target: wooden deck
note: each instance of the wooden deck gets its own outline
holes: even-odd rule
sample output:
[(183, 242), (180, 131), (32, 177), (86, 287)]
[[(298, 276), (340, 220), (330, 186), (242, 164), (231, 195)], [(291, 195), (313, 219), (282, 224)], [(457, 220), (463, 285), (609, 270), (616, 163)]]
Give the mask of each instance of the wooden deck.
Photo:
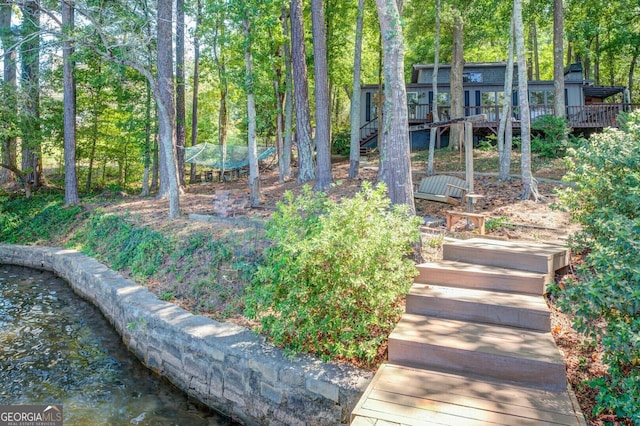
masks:
[[(640, 104), (603, 103), (577, 106), (567, 106), (567, 126), (574, 129), (602, 129), (606, 127), (620, 127), (616, 119), (619, 112), (630, 112), (640, 109)], [(487, 119), (483, 121), (474, 122), (474, 129), (485, 129), (494, 133), (498, 130), (501, 113), (501, 106), (465, 106), (465, 116), (471, 116), (481, 114), (486, 115)], [(411, 105), (411, 111), (409, 115), (409, 126), (423, 130), (418, 126), (432, 122), (431, 105), (427, 104)], [(376, 117), (360, 127), (361, 146), (377, 136), (378, 123)], [(553, 105), (531, 105), (530, 108), (532, 120), (543, 115), (553, 114)], [(513, 128), (520, 129), (520, 118), (517, 114), (512, 117)], [(438, 130), (439, 134), (443, 134), (447, 129), (443, 128)]]
[(380, 368), (374, 379), (352, 414), (351, 426), (374, 425), (378, 426), (423, 425), (538, 425), (542, 424), (563, 425), (586, 424), (573, 395), (570, 391), (556, 392), (517, 386), (503, 383), (396, 365), (384, 364)]

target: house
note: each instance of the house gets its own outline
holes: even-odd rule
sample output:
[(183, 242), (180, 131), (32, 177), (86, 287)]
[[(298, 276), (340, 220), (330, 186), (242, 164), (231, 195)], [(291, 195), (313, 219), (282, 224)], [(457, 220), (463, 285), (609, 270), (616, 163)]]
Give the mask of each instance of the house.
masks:
[[(591, 131), (609, 126), (617, 126), (616, 117), (619, 111), (640, 107), (623, 101), (626, 88), (622, 86), (597, 86), (584, 78), (581, 64), (575, 63), (565, 68), (565, 101), (567, 117), (570, 127)], [(497, 132), (504, 94), (505, 62), (493, 62), (489, 63), (466, 63), (463, 70), (463, 87), (465, 116), (480, 114), (486, 114), (487, 120), (474, 123), (474, 133), (479, 136)], [(413, 65), (411, 82), (406, 84), (409, 121), (409, 126), (427, 123), (432, 120), (432, 104), (437, 103), (441, 120), (449, 117), (450, 99), (450, 64), (439, 65), (438, 78), (438, 96), (434, 101), (432, 86), (434, 64), (422, 65)], [(364, 85), (361, 89), (361, 145), (365, 147), (375, 147), (377, 143), (378, 85)], [(532, 120), (544, 114), (553, 114), (553, 80), (548, 80), (528, 81), (529, 100)], [(411, 131), (412, 148), (428, 148), (429, 130)], [(515, 129), (519, 128), (517, 79), (517, 71), (514, 70), (513, 89), (510, 94), (514, 106), (513, 121)], [(440, 130), (438, 146), (445, 146), (448, 142), (447, 130)]]

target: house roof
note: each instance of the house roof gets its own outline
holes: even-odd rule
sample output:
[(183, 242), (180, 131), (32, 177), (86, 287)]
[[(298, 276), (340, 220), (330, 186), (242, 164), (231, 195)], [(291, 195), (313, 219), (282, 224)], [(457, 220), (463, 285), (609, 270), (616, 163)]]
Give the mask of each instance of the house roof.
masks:
[[(464, 68), (487, 68), (506, 67), (506, 62), (465, 62)], [(412, 73), (411, 82), (416, 83), (418, 80), (418, 75), (420, 70), (427, 69), (433, 69), (436, 65), (432, 63), (430, 64), (414, 64), (412, 68)], [(451, 68), (451, 63), (439, 63), (439, 69), (447, 69)]]
[(589, 97), (601, 99), (604, 99), (617, 94), (625, 91), (626, 87), (624, 86), (597, 86), (584, 86), (583, 90), (585, 97)]

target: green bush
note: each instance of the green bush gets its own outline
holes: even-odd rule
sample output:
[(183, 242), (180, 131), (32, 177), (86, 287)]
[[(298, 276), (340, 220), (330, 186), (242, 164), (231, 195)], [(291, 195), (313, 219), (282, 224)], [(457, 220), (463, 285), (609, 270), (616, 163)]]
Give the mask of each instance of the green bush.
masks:
[(408, 256), (412, 254), (412, 244), (418, 240), (419, 219), (410, 217), (405, 205), (391, 207), (383, 184), (374, 188), (364, 182), (361, 192), (352, 198), (345, 198), (339, 203), (328, 199), (326, 195), (313, 193), (307, 186), (297, 199), (289, 192), (266, 226), (267, 237), (275, 243), (266, 253), (264, 263), (260, 268), (248, 293), (246, 314), (250, 317), (259, 317), (262, 332), (267, 334), (275, 343), (294, 353), (305, 351), (317, 354), (324, 359), (349, 358), (371, 363), (375, 358), (381, 345), (401, 314), (399, 303), (408, 290), (416, 273), (415, 265)]
[(544, 158), (556, 158), (564, 156), (568, 147), (568, 135), (571, 129), (567, 127), (567, 121), (563, 118), (550, 115), (543, 115), (532, 121), (531, 128), (534, 136), (531, 141), (531, 148), (533, 152)]
[(333, 131), (332, 136), (332, 145), (331, 150), (333, 154), (344, 156), (349, 156), (350, 152), (350, 140), (351, 142), (350, 127), (345, 128), (337, 129)]
[(575, 182), (575, 186), (560, 192), (561, 206), (569, 210), (573, 220), (582, 225), (582, 230), (571, 239), (573, 250), (585, 253), (584, 260), (578, 271), (580, 280), (568, 284), (559, 302), (562, 309), (575, 315), (574, 320), (576, 329), (603, 345), (603, 360), (608, 366), (608, 375), (594, 380), (589, 384), (599, 389), (594, 415), (607, 411), (636, 423), (640, 421), (640, 127), (640, 113), (623, 118), (623, 130), (606, 129), (602, 134), (593, 135), (589, 143), (569, 152), (567, 180)]

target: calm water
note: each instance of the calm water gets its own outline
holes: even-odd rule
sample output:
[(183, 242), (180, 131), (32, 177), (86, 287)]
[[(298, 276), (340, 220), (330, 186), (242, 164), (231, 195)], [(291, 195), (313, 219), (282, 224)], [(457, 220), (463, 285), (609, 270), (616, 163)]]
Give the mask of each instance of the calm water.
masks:
[(190, 402), (185, 395), (144, 368), (124, 346), (118, 335), (95, 307), (78, 297), (65, 282), (51, 273), (13, 266), (0, 265), (0, 404), (31, 404), (60, 403), (64, 405), (65, 425), (195, 425), (232, 425), (230, 421), (214, 413), (203, 411)]

